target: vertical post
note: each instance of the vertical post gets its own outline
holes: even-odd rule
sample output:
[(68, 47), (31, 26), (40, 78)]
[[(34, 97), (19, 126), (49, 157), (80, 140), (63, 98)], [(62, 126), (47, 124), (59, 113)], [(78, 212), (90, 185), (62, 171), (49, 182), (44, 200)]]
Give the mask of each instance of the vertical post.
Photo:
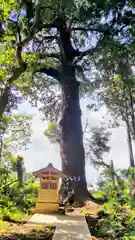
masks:
[(132, 142), (131, 135), (128, 125), (127, 126), (127, 139), (128, 143), (129, 153), (130, 167), (134, 167), (135, 166), (134, 163), (134, 158), (133, 153)]
[(114, 167), (113, 161), (112, 159), (110, 165), (112, 176), (112, 180), (114, 188), (115, 188), (115, 180)]

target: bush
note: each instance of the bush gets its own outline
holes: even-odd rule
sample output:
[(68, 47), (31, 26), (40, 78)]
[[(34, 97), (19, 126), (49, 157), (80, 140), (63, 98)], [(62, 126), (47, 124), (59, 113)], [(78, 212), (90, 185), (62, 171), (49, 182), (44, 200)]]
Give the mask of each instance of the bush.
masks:
[[(117, 183), (116, 183), (114, 187), (110, 179), (110, 182), (104, 175), (104, 179), (102, 179), (102, 187), (101, 184), (101, 179), (100, 182), (100, 186), (98, 190), (99, 192), (94, 196), (98, 197), (100, 192), (101, 193), (107, 195), (109, 201), (102, 206), (102, 211), (106, 213), (105, 215), (99, 214), (98, 220), (96, 224), (92, 229), (91, 232), (95, 235), (93, 236), (104, 237), (105, 239), (112, 240), (120, 239), (125, 240), (131, 240), (135, 239), (135, 209), (134, 211), (135, 203), (131, 198), (132, 184), (132, 180), (135, 179), (135, 170), (131, 168), (131, 173), (130, 175), (130, 170), (128, 170), (128, 175), (126, 170), (122, 172), (121, 177), (124, 184), (122, 186)], [(126, 176), (125, 178), (125, 173), (126, 171)]]
[[(34, 181), (33, 177), (29, 179), (21, 186), (19, 185), (17, 180), (15, 176), (14, 176), (9, 171), (7, 175), (7, 172), (5, 167), (5, 172), (4, 170), (2, 175), (1, 173), (0, 180), (1, 184), (0, 193), (0, 219), (12, 218), (13, 219), (20, 219), (22, 215), (26, 214), (30, 214), (31, 212), (32, 207), (35, 205), (37, 196), (39, 183), (35, 182)], [(6, 177), (5, 179), (5, 174), (6, 172)]]

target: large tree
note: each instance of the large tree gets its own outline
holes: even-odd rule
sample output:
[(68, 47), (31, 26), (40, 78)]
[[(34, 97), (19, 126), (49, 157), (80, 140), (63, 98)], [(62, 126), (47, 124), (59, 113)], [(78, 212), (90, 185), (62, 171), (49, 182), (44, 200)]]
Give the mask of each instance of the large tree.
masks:
[[(100, 59), (100, 55), (109, 54), (110, 50), (115, 54), (118, 49), (118, 45), (123, 46), (122, 41), (129, 32), (130, 26), (134, 26), (134, 12), (132, 8), (132, 1), (123, 1), (119, 0), (111, 1), (96, 1), (86, 0), (82, 2), (78, 1), (60, 1), (56, 0), (47, 2), (42, 0), (36, 1), (28, 0), (15, 2), (11, 0), (8, 2), (3, 0), (1, 11), (1, 58), (0, 63), (2, 72), (1, 77), (5, 81), (0, 98), (0, 117), (6, 111), (10, 94), (18, 87), (26, 95), (33, 97), (32, 100), (38, 95), (38, 101), (41, 100), (47, 110), (47, 102), (44, 102), (45, 96), (49, 97), (54, 94), (50, 104), (55, 113), (57, 112), (57, 94), (60, 90), (61, 94), (60, 99), (61, 120), (60, 121), (61, 134), (60, 145), (63, 171), (70, 176), (78, 178), (79, 176), (80, 181), (73, 181), (73, 185), (78, 199), (83, 200), (89, 197), (86, 184), (85, 173), (85, 157), (83, 143), (83, 137), (81, 121), (81, 111), (79, 101), (79, 89), (81, 84), (78, 80), (87, 79), (100, 78), (99, 72), (95, 70), (95, 60)], [(50, 89), (49, 95), (47, 90), (50, 85), (60, 86), (56, 89)], [(84, 93), (88, 88), (86, 84), (81, 92)]]
[(121, 122), (125, 125), (127, 132), (127, 140), (129, 148), (129, 152), (130, 166), (134, 168), (134, 158), (133, 153), (132, 142), (135, 138), (135, 106), (134, 102), (135, 96), (135, 78), (134, 74), (129, 65), (127, 65), (127, 64), (123, 66), (124, 70), (119, 70), (118, 74), (114, 75), (112, 80), (104, 90), (104, 94), (100, 93), (109, 111), (117, 123), (120, 124)]

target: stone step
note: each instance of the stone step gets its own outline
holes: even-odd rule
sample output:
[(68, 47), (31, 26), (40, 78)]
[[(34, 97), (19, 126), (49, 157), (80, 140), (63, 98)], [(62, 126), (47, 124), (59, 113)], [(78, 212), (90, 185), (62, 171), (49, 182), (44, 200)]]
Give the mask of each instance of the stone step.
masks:
[(38, 225), (40, 224), (49, 225), (55, 226), (56, 228), (53, 238), (53, 240), (92, 240), (92, 238), (88, 228), (88, 226), (86, 222), (85, 217), (81, 216), (59, 215), (61, 214), (34, 214), (31, 218), (27, 223), (27, 224)]

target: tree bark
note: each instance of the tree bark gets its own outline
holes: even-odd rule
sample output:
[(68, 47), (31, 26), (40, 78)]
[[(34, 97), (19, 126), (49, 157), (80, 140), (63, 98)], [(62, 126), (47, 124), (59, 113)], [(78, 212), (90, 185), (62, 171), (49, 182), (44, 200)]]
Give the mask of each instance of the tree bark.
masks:
[[(135, 120), (134, 107), (133, 103), (134, 103), (133, 95), (132, 94), (130, 86), (129, 88), (129, 92), (130, 100), (131, 114), (132, 124), (134, 139), (135, 137)], [(131, 135), (131, 134), (130, 133), (130, 135)]]
[[(126, 124), (127, 134), (127, 140), (129, 151), (129, 155), (130, 167), (134, 167), (135, 165), (133, 152), (132, 143), (132, 138), (131, 134), (132, 134), (134, 135), (135, 127), (134, 111), (133, 110), (133, 99), (130, 87), (129, 89), (130, 103), (131, 112), (131, 116), (132, 122), (131, 120), (132, 127), (130, 127), (129, 116), (130, 116), (129, 111), (129, 105), (125, 99), (125, 117), (122, 119), (124, 120)], [(123, 91), (123, 99), (126, 95), (126, 89), (124, 86)]]
[(60, 16), (56, 19), (55, 24), (60, 35), (60, 39), (59, 44), (61, 59), (61, 63), (59, 79), (57, 78), (61, 86), (61, 95), (62, 99), (61, 112), (62, 114), (60, 124), (61, 131), (60, 144), (60, 151), (62, 162), (62, 168), (63, 172), (69, 176), (72, 181), (72, 187), (75, 192), (75, 200), (80, 203), (84, 203), (85, 200), (91, 199), (91, 200), (99, 203), (103, 203), (103, 199), (96, 199), (88, 192), (87, 187), (85, 173), (85, 157), (83, 143), (83, 136), (81, 118), (81, 112), (79, 100), (79, 84), (76, 80), (75, 73), (75, 67), (73, 63), (74, 58), (78, 55), (78, 51), (73, 48), (71, 40), (71, 33), (65, 18)]
[(61, 72), (62, 78), (60, 81), (62, 93), (62, 98), (61, 115), (62, 113), (60, 124), (61, 132), (60, 147), (60, 151), (62, 162), (62, 166), (63, 172), (69, 176), (72, 183), (72, 186), (75, 192), (75, 197), (77, 201), (81, 202), (89, 197), (88, 196), (87, 187), (85, 173), (85, 157), (83, 143), (83, 136), (81, 118), (81, 112), (79, 100), (79, 84), (76, 80), (75, 75), (75, 69), (72, 64), (75, 56), (76, 51), (73, 47), (71, 43), (71, 38), (70, 34), (71, 34), (69, 29), (64, 18), (59, 17), (57, 20), (57, 28), (60, 34), (60, 41), (61, 63)]
[(85, 174), (85, 156), (83, 144), (83, 135), (81, 119), (81, 112), (79, 98), (79, 83), (76, 81), (74, 69), (71, 67), (67, 67), (67, 69), (64, 69), (63, 74), (65, 76), (64, 81), (61, 81), (61, 95), (62, 99), (61, 112), (62, 114), (60, 124), (61, 133), (60, 136), (60, 151), (62, 162), (62, 169), (65, 174), (71, 179), (72, 187), (74, 190), (74, 200), (84, 206), (85, 200), (90, 200), (98, 204), (102, 204), (107, 201), (107, 199), (95, 198), (88, 192)]
[(130, 167), (134, 167), (135, 166), (134, 159), (133, 150), (132, 146), (132, 142), (130, 130), (127, 122), (127, 139), (128, 143), (129, 153)]
[(86, 185), (85, 170), (85, 157), (83, 143), (83, 136), (81, 118), (81, 112), (79, 100), (79, 83), (76, 81), (75, 76), (71, 75), (68, 70), (68, 74), (69, 74), (63, 82), (61, 86), (62, 90), (62, 117), (60, 122), (61, 132), (60, 149), (62, 161), (62, 166), (63, 172), (69, 176), (72, 182), (72, 186), (75, 191), (75, 195), (77, 200), (82, 201), (88, 199), (87, 184)]

